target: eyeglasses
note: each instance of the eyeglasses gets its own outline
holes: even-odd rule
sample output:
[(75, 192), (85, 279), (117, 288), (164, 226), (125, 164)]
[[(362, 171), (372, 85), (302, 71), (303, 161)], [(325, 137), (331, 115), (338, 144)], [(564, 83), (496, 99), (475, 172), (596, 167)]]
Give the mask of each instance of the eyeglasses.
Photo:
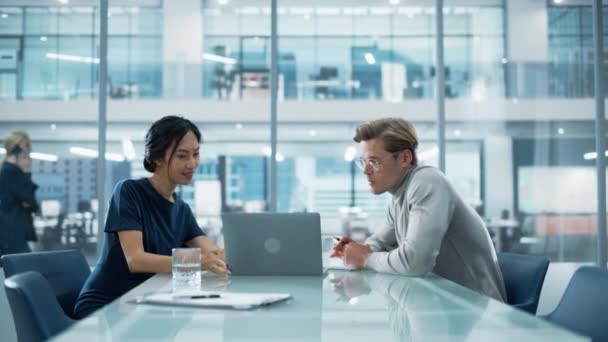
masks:
[(394, 152), (386, 156), (379, 159), (367, 159), (360, 157), (355, 159), (356, 164), (361, 170), (365, 170), (366, 166), (368, 165), (373, 169), (371, 170), (376, 171), (380, 170), (382, 163), (382, 161), (388, 158), (389, 157), (395, 157), (400, 151), (398, 152)]

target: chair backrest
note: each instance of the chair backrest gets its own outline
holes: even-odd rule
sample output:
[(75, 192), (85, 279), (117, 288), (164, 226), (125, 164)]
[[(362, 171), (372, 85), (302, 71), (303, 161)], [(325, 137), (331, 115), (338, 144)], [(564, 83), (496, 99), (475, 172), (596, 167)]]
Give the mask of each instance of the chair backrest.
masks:
[(508, 304), (532, 314), (536, 314), (541, 291), (550, 261), (547, 257), (506, 253), (497, 253), (498, 261), (504, 281), (507, 297)]
[(36, 342), (46, 340), (61, 332), (71, 325), (74, 321), (69, 318), (63, 311), (58, 302), (48, 282), (39, 272), (31, 272), (20, 273), (4, 280), (4, 286), (13, 317), (19, 342)]
[(41, 274), (48, 282), (59, 303), (65, 312), (69, 317), (73, 317), (73, 309), (81, 289), (91, 272), (85, 257), (77, 250), (65, 250), (61, 251), (40, 252), (6, 255), (2, 256), (2, 260), (4, 268), (5, 276), (7, 278), (13, 275), (28, 271), (35, 271)]
[(576, 271), (572, 277), (560, 302), (555, 310), (545, 318), (551, 321), (575, 332), (591, 337), (593, 341), (608, 341), (608, 326), (606, 322), (608, 315), (608, 271), (594, 266), (583, 266)]

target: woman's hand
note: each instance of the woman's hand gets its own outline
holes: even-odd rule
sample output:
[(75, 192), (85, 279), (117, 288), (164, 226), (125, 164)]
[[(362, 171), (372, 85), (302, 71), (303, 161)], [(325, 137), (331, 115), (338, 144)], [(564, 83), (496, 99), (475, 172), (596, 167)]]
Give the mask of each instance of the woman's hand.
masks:
[(207, 270), (219, 275), (226, 276), (230, 274), (227, 268), (225, 261), (223, 249), (219, 251), (212, 251), (207, 253), (203, 253), (201, 260), (201, 266), (203, 270)]
[(220, 248), (205, 236), (199, 236), (185, 243), (190, 247), (199, 247), (203, 252), (201, 259), (201, 266), (203, 270), (207, 270), (219, 275), (226, 276), (230, 274), (230, 271), (226, 265), (224, 249)]
[(225, 257), (225, 251), (222, 247), (221, 249), (216, 249), (218, 250), (213, 251), (222, 261), (226, 262)]

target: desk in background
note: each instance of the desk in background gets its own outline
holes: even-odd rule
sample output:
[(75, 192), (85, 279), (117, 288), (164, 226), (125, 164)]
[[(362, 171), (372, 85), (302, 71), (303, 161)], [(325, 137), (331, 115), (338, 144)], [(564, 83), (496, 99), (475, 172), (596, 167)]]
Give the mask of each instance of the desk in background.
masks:
[(266, 341), (322, 341), (438, 341), (447, 340), (492, 341), (581, 341), (585, 339), (540, 319), (478, 294), (442, 278), (432, 276), (424, 278), (404, 277), (368, 272), (329, 271), (324, 277), (235, 277), (225, 280), (209, 275), (202, 276), (205, 290), (255, 292), (290, 292), (294, 297), (290, 301), (249, 311), (244, 311), (130, 304), (129, 301), (145, 293), (171, 290), (170, 274), (159, 274), (111, 304), (78, 323), (54, 340), (61, 341)]

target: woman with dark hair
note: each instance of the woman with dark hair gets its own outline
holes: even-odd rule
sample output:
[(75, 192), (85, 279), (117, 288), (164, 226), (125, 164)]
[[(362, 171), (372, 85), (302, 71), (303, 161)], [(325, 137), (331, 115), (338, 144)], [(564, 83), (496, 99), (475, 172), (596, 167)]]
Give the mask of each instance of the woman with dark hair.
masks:
[(201, 268), (222, 275), (228, 274), (223, 251), (207, 238), (198, 225), (189, 206), (173, 193), (177, 185), (190, 184), (193, 176), (199, 164), (199, 146), (201, 135), (197, 127), (189, 120), (175, 116), (166, 116), (154, 123), (146, 134), (144, 166), (149, 172), (153, 173), (151, 177), (134, 180), (129, 179), (121, 181), (115, 186), (110, 203), (105, 228), (104, 242), (97, 266), (84, 285), (74, 308), (74, 318), (82, 318), (134, 288), (156, 273), (172, 271), (171, 254), (172, 248), (184, 246), (202, 248)]

